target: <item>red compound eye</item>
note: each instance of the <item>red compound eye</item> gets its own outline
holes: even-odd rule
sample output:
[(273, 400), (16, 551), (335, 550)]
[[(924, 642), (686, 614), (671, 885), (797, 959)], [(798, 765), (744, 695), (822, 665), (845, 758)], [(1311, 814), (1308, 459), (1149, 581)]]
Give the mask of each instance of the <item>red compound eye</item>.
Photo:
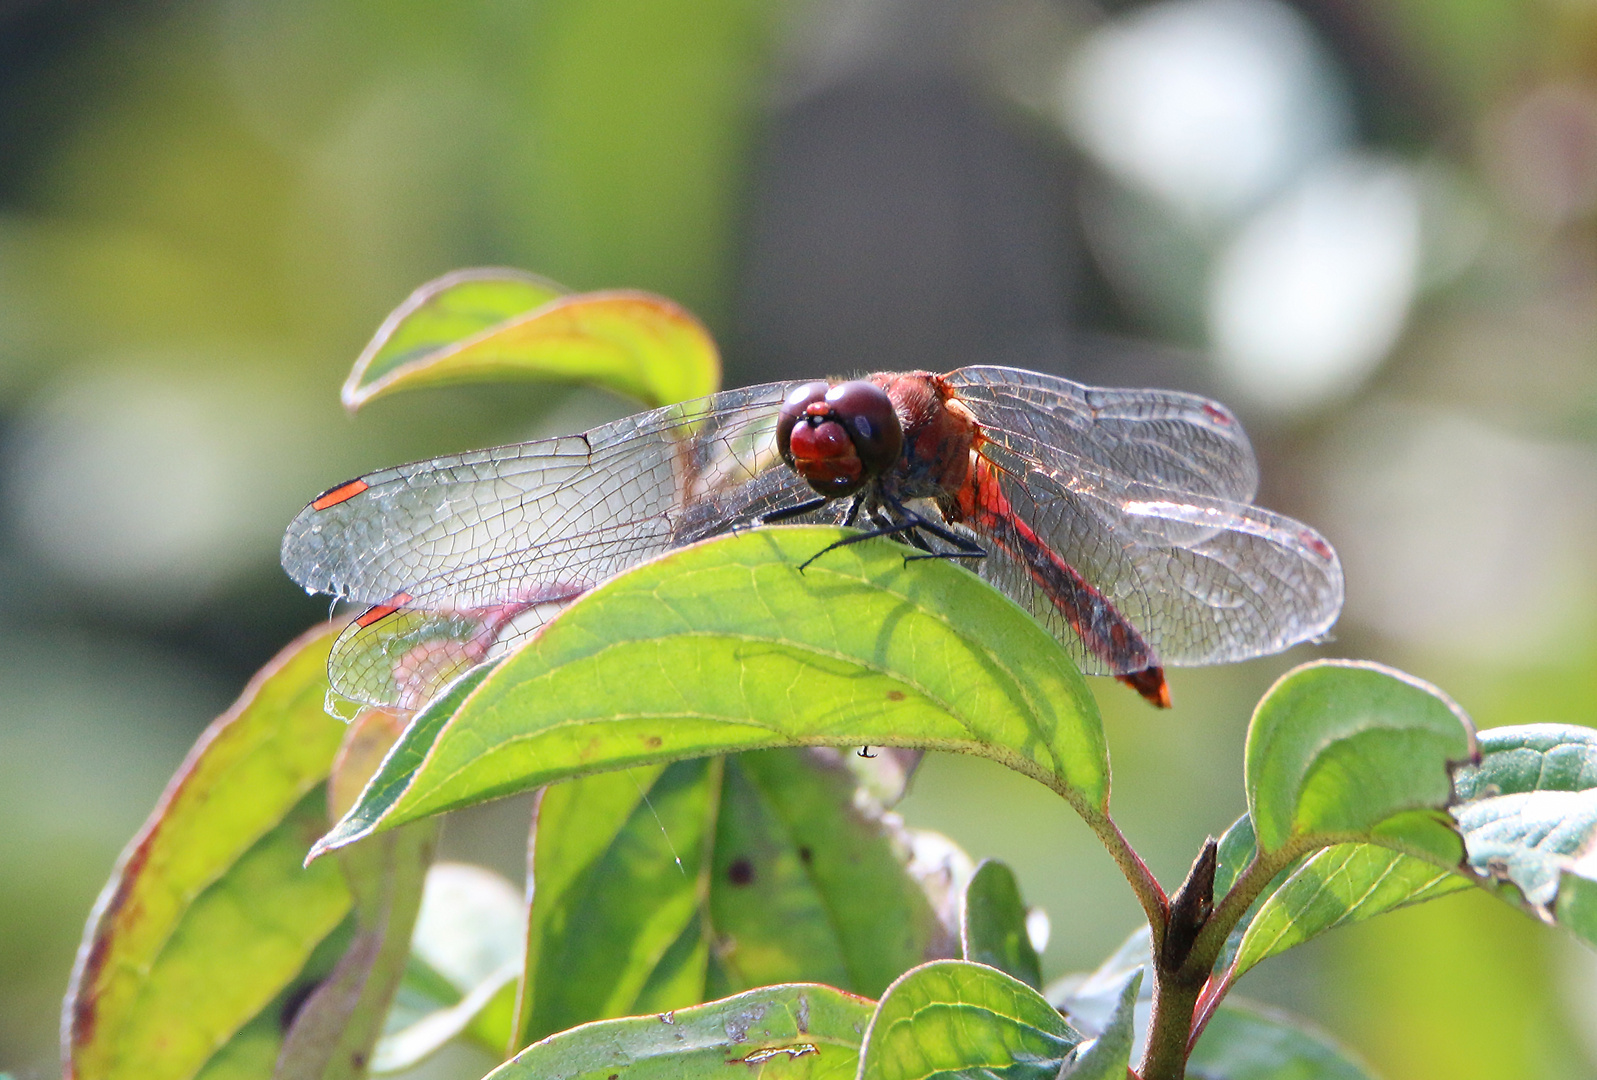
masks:
[(890, 397), (880, 386), (868, 381), (850, 381), (833, 387), (825, 394), (825, 401), (831, 408), (832, 416), (840, 422), (848, 433), (866, 473), (872, 478), (884, 473), (896, 463), (902, 450), (903, 439), (902, 428)]
[(791, 438), (795, 425), (806, 418), (808, 408), (812, 403), (823, 402), (831, 386), (824, 382), (812, 382), (800, 386), (791, 391), (780, 408), (776, 432), (778, 451), (790, 467), (796, 467), (791, 448)]
[(830, 497), (848, 496), (895, 463), (902, 447), (902, 430), (887, 392), (871, 382), (854, 381), (831, 386), (825, 383), (806, 383), (791, 392), (781, 406), (777, 426), (778, 449), (786, 462), (820, 494)]

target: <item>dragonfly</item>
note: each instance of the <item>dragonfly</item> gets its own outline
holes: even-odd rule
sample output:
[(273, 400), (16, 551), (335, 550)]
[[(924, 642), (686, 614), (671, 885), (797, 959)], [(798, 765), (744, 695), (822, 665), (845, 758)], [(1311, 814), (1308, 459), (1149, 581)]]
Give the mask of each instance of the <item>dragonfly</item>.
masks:
[(282, 543), (282, 566), (305, 589), (365, 606), (333, 646), (328, 672), (335, 693), (356, 702), (414, 710), (457, 675), (524, 642), (566, 605), (605, 580), (663, 552), (727, 532), (785, 521), (858, 527), (835, 547), (882, 535), (903, 542), (907, 559), (955, 559), (1015, 600), (1051, 631), (1085, 673), (1114, 676), (1160, 707), (1170, 703), (1165, 666), (1219, 664), (1270, 654), (1325, 636), (1341, 611), (1344, 577), (1333, 547), (1310, 526), (1253, 505), (1259, 478), (1254, 452), (1236, 416), (1218, 402), (1175, 390), (1095, 388), (1045, 373), (974, 365), (949, 372), (878, 373), (848, 381), (764, 383), (644, 412), (575, 435), (498, 447), (382, 469), (335, 486), (310, 502), (293, 520)]

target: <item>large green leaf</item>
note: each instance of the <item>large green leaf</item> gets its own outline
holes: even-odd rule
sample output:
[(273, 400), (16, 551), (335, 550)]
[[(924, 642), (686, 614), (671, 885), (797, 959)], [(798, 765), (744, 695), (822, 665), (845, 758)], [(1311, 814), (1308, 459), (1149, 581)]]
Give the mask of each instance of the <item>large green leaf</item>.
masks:
[(1334, 928), (1465, 889), (1472, 883), (1484, 884), (1509, 900), (1521, 900), (1539, 914), (1551, 915), (1589, 943), (1597, 944), (1597, 921), (1580, 906), (1596, 874), (1579, 860), (1597, 838), (1597, 730), (1564, 725), (1531, 725), (1488, 730), (1479, 734), (1480, 764), (1461, 767), (1454, 778), (1456, 804), (1450, 809), (1463, 835), (1474, 876), (1374, 844), (1341, 844), (1318, 851), (1263, 892), (1255, 909), (1240, 921), (1219, 964), (1225, 988), (1255, 964)]
[(1040, 961), (1028, 935), (1027, 914), (1014, 873), (1007, 865), (995, 860), (983, 860), (966, 888), (961, 927), (963, 959), (995, 967), (1035, 988), (1042, 988)]
[(884, 995), (866, 1033), (860, 1080), (921, 1080), (940, 1075), (996, 1076), (1011, 1080), (1054, 1080), (1070, 1052), (1085, 1040), (1035, 989), (987, 965), (951, 960), (928, 963), (904, 975)]
[[(327, 818), (324, 783), (346, 728), (324, 712), (326, 662), (335, 627), (317, 630), (287, 648), (256, 677), (233, 707), (206, 729), (141, 831), (123, 855), (90, 918), (64, 1009), (66, 1069), (78, 1080), (124, 1077), (151, 1080), (193, 1077), (219, 1048), (272, 1004), (280, 1004), (319, 944), (350, 912), (352, 897), (335, 862), (302, 870), (305, 853)], [(241, 1055), (255, 1061), (276, 1057), (275, 1043), (267, 1050)]]
[(1520, 902), (1540, 916), (1550, 916), (1591, 945), (1597, 946), (1597, 907), (1592, 902), (1597, 890), (1597, 730), (1567, 725), (1525, 725), (1482, 732), (1480, 765), (1460, 771), (1456, 784), (1460, 802), (1452, 811), (1465, 838), (1470, 866), (1495, 893)]
[(743, 989), (780, 982), (822, 981), (856, 993), (878, 996), (897, 975), (949, 945), (924, 892), (906, 870), (907, 846), (891, 825), (856, 803), (855, 777), (829, 751), (769, 751), (591, 776), (551, 787), (541, 797), (535, 843), (521, 1042), (591, 1020), (679, 1008)]
[(1188, 1080), (1374, 1080), (1373, 1074), (1359, 1061), (1325, 1035), (1300, 1020), (1256, 1005), (1232, 1001), (1222, 1005), (1208, 1024), (1189, 1057), (1187, 1072)]
[(1335, 927), (1359, 922), (1391, 910), (1428, 900), (1469, 887), (1468, 879), (1423, 860), (1371, 844), (1336, 845), (1315, 853), (1263, 899), (1256, 913), (1239, 925), (1234, 957), (1223, 979), (1228, 984), (1263, 959), (1281, 953)]
[(655, 1015), (593, 1022), (535, 1043), (489, 1075), (491, 1080), (609, 1080), (623, 1074), (630, 1080), (691, 1080), (728, 1075), (728, 1065), (740, 1065), (755, 1076), (769, 1075), (790, 1080), (847, 1080), (857, 1073), (862, 1032), (870, 1018), (870, 1002), (824, 985), (790, 985), (761, 988), (717, 1002)]
[(1444, 811), (1452, 796), (1451, 769), (1471, 759), (1476, 751), (1472, 728), (1465, 714), (1441, 692), (1419, 680), (1373, 663), (1325, 660), (1293, 669), (1274, 685), (1256, 709), (1247, 737), (1245, 771), (1250, 814), (1260, 850), (1279, 859), (1333, 843), (1369, 841), (1428, 858), (1446, 867), (1462, 858), (1462, 845)]
[(399, 390), (471, 381), (534, 379), (590, 382), (657, 406), (714, 393), (719, 384), (720, 364), (715, 344), (698, 319), (671, 301), (647, 293), (618, 291), (573, 295), (538, 277), (515, 270), (491, 268), (457, 271), (420, 287), (386, 320), (356, 362), (341, 395), (351, 412), (376, 397)]
[(318, 848), (340, 847), (381, 828), (583, 773), (777, 745), (922, 746), (989, 756), (1050, 786), (1092, 821), (1104, 818), (1108, 795), (1108, 765), (1100, 718), (1084, 682), (1054, 638), (1016, 605), (963, 569), (938, 560), (906, 562), (903, 547), (881, 539), (837, 549), (798, 569), (848, 532), (832, 528), (794, 527), (752, 530), (679, 549), (608, 582), (577, 601), (471, 691), (452, 713), (430, 708), (412, 724), (356, 806)]

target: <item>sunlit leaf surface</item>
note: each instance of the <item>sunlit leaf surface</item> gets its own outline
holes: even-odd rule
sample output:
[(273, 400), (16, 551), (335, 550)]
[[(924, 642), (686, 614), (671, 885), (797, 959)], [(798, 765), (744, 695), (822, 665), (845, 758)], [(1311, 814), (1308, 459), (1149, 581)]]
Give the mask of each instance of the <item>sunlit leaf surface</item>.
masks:
[(878, 997), (900, 973), (953, 945), (905, 864), (909, 851), (897, 829), (857, 804), (855, 778), (829, 750), (768, 751), (590, 776), (551, 787), (541, 797), (535, 842), (522, 1043), (594, 1019), (679, 1008), (753, 987), (781, 982), (820, 981), (860, 994)]
[(1463, 850), (1443, 810), (1451, 798), (1451, 768), (1470, 759), (1475, 749), (1472, 727), (1462, 711), (1436, 688), (1377, 664), (1330, 660), (1300, 667), (1282, 677), (1260, 702), (1248, 732), (1245, 768), (1250, 813), (1261, 851), (1273, 855), (1326, 843), (1366, 840), (1433, 859), (1443, 866), (1456, 864)]
[(1589, 944), (1597, 946), (1597, 820), (1597, 730), (1567, 725), (1529, 725), (1494, 729), (1482, 733), (1480, 766), (1461, 770), (1456, 784), (1460, 802), (1453, 810), (1467, 845), (1469, 864), (1500, 896), (1521, 902), (1537, 913), (1551, 916)]
[[(91, 916), (65, 1007), (67, 1069), (80, 1080), (123, 1077), (152, 1080), (194, 1077), (214, 1052), (227, 1059), (207, 1076), (246, 1075), (245, 1063), (277, 1058), (279, 1011), (292, 1006), (293, 986), (317, 948), (351, 911), (351, 894), (335, 862), (301, 869), (305, 853), (328, 818), (324, 785), (346, 727), (324, 713), (325, 667), (334, 628), (323, 628), (290, 645), (255, 678), (236, 704), (202, 735), (138, 837), (129, 846)], [(273, 1004), (278, 1011), (240, 1032)]]
[(1014, 873), (1008, 866), (995, 860), (984, 860), (966, 888), (962, 932), (964, 959), (995, 967), (1035, 988), (1042, 988), (1040, 962), (1029, 938), (1026, 923), (1027, 914)]
[(893, 985), (880, 1003), (868, 1029), (861, 1071), (862, 1080), (920, 1080), (937, 1074), (987, 1070), (1011, 1080), (1054, 1080), (1069, 1053), (1084, 1040), (1035, 989), (991, 967), (960, 961), (938, 961), (913, 970)]
[(1396, 908), (1425, 901), (1469, 887), (1468, 879), (1420, 859), (1371, 844), (1338, 845), (1316, 853), (1265, 897), (1256, 914), (1240, 925), (1233, 970), (1226, 977), (1233, 980), (1263, 959), (1293, 947), (1337, 926), (1355, 923)]
[(374, 398), (399, 390), (472, 381), (534, 379), (589, 382), (653, 405), (662, 405), (710, 394), (719, 387), (720, 363), (716, 346), (701, 323), (676, 303), (644, 292), (618, 291), (574, 295), (532, 274), (501, 268), (461, 270), (419, 287), (384, 323), (358, 359), (343, 389), (344, 404), (353, 412)]
[(781, 1077), (796, 1080), (845, 1080), (857, 1074), (861, 1036), (871, 1015), (871, 1002), (825, 986), (791, 985), (762, 988), (721, 1001), (668, 1013), (590, 1023), (536, 1043), (490, 1074), (492, 1080), (544, 1080), (555, 1075), (565, 1080), (605, 1080), (623, 1074), (631, 1080), (688, 1080), (729, 1075), (729, 1065), (739, 1065), (738, 1075)]
[(1051, 635), (1013, 603), (959, 567), (938, 561), (905, 562), (903, 546), (874, 540), (830, 551), (801, 571), (798, 566), (847, 533), (831, 528), (765, 528), (681, 549), (619, 577), (583, 597), (473, 689), (452, 713), (435, 704), (414, 721), (357, 806), (320, 845), (328, 849), (409, 820), (584, 773), (783, 744), (929, 747), (984, 755), (1045, 783), (1087, 816), (1102, 816), (1109, 796), (1107, 754), (1096, 706), (1082, 679)]

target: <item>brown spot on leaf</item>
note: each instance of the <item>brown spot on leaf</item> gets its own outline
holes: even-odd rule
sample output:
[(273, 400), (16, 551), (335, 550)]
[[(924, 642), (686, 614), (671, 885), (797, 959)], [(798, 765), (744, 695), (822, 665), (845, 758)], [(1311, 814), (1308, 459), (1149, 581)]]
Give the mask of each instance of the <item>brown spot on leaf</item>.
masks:
[(904, 700), (906, 696), (904, 692), (899, 690), (889, 690), (886, 695), (888, 700), (896, 702)]
[(798, 854), (801, 861), (807, 866), (811, 864), (813, 859), (813, 853), (811, 848), (806, 845), (801, 845), (798, 850)]
[(645, 739), (645, 745), (651, 749), (659, 748), (663, 741), (661, 737), (657, 735), (651, 735)]
[(738, 887), (744, 887), (753, 883), (755, 876), (755, 871), (752, 863), (746, 858), (741, 857), (732, 861), (728, 868), (727, 876), (731, 884)]

